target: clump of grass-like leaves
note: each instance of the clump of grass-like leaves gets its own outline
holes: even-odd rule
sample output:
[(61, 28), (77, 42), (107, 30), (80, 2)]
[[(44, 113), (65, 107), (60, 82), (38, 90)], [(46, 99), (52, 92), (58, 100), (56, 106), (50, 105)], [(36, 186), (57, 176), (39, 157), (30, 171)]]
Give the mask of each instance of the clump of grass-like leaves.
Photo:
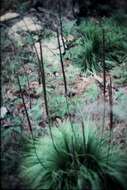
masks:
[(81, 22), (81, 23), (77, 29), (77, 32), (79, 37), (77, 41), (76, 40), (75, 45), (76, 46), (71, 49), (70, 50), (71, 58), (75, 63), (80, 64), (83, 70), (87, 70), (94, 71), (92, 70), (100, 71), (102, 68), (102, 63), (101, 65), (102, 59), (102, 48), (103, 40), (102, 38), (103, 34), (102, 30), (104, 30), (105, 34), (105, 57), (106, 69), (108, 70), (120, 63), (121, 58), (126, 55), (127, 48), (126, 43), (127, 43), (126, 38), (126, 31), (125, 27), (120, 27), (116, 22), (111, 19), (103, 19), (100, 24), (98, 21), (92, 21), (90, 20)]
[(37, 139), (36, 144), (36, 152), (43, 165), (40, 165), (34, 151), (34, 148), (30, 143), (22, 161), (21, 174), (25, 182), (29, 187), (31, 189), (66, 190), (107, 190), (119, 189), (123, 190), (127, 189), (127, 157), (118, 147), (111, 145), (109, 146), (107, 138), (102, 138), (97, 130), (94, 125), (89, 123), (89, 126), (82, 127), (77, 125), (73, 126), (73, 131), (71, 125), (67, 122), (62, 125), (61, 127), (52, 129), (52, 132), (57, 151), (54, 147), (51, 137), (47, 135), (47, 136)]

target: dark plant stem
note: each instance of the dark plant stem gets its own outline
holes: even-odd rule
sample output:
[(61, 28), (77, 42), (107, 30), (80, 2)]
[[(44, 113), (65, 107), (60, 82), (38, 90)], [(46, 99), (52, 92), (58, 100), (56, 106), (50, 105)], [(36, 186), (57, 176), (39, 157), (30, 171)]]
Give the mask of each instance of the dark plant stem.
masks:
[[(31, 37), (32, 43), (33, 43), (33, 47), (35, 51), (37, 58), (38, 62), (38, 66), (37, 70), (38, 74), (38, 83), (41, 84), (41, 76), (40, 72), (41, 68), (39, 58), (39, 54), (35, 45), (34, 40), (28, 26), (27, 25), (24, 20), (23, 20), (25, 27), (26, 27), (30, 37)], [(33, 20), (33, 24), (35, 24), (34, 22)], [(36, 26), (37, 25), (35, 25), (35, 26)], [(36, 30), (37, 30), (37, 29), (36, 28)], [(38, 31), (38, 33), (39, 33), (39, 32)]]
[(112, 87), (112, 80), (110, 75), (110, 80), (108, 88), (109, 94), (109, 117), (110, 121), (109, 125), (110, 131), (110, 137), (109, 141), (110, 139), (108, 150), (108, 154), (107, 163), (109, 160), (109, 156), (111, 149), (111, 144), (110, 144), (112, 139), (112, 135), (113, 123), (113, 102)]
[[(59, 37), (59, 32), (57, 28), (57, 37), (59, 50), (60, 60), (62, 71), (64, 84), (65, 96), (66, 100), (67, 110), (69, 118), (70, 123), (71, 125), (72, 131), (74, 135), (75, 138), (74, 139), (72, 135), (72, 146), (73, 150), (75, 149), (73, 141), (75, 140), (76, 142), (76, 137), (75, 133), (71, 119), (71, 116), (69, 112), (69, 108), (68, 99), (67, 94), (68, 96), (67, 84), (65, 72), (64, 67), (62, 55), (61, 50), (60, 42)], [(75, 154), (73, 151), (73, 156), (74, 162), (75, 160)]]
[(82, 128), (83, 139), (84, 149), (84, 153), (86, 148), (85, 141), (85, 128), (83, 120), (82, 120), (81, 124)]
[(41, 71), (41, 77), (43, 88), (44, 96), (45, 106), (46, 114), (49, 121), (49, 113), (48, 108), (47, 93), (46, 88), (45, 73), (44, 67), (43, 56), (42, 47), (41, 40), (39, 41), (40, 49), (40, 62), (41, 68), (40, 73)]
[(106, 71), (105, 56), (105, 32), (103, 28), (102, 31), (102, 58), (103, 72), (103, 107), (104, 105), (103, 110), (103, 121), (102, 134), (103, 136), (103, 132), (105, 125), (105, 116), (106, 112), (105, 114), (106, 110), (105, 111), (106, 107), (105, 109), (106, 105)]
[(23, 68), (26, 74), (27, 83), (28, 89), (29, 93), (28, 91), (29, 95), (29, 100), (30, 110), (32, 107), (32, 103), (30, 95), (30, 84), (28, 75), (24, 66), (23, 67)]
[(58, 28), (57, 30), (57, 36), (58, 46), (59, 50), (60, 60), (62, 71), (64, 83), (65, 95), (66, 97), (67, 95), (67, 91), (68, 93), (67, 88), (67, 84), (65, 72), (64, 67), (62, 55), (60, 43), (59, 34)]
[(58, 3), (59, 9), (58, 7), (59, 11), (58, 10), (59, 14), (59, 18), (60, 28), (60, 33), (63, 46), (64, 50), (64, 53), (63, 54), (67, 53), (66, 52), (66, 48), (64, 40), (63, 31), (63, 27), (61, 13), (61, 0), (59, 0), (59, 5)]
[(113, 128), (113, 101), (112, 88), (112, 80), (110, 76), (109, 90), (109, 105), (110, 113), (109, 111), (110, 117), (110, 130), (114, 129)]
[(27, 120), (31, 135), (32, 139), (35, 152), (35, 154), (38, 160), (41, 165), (41, 166), (45, 168), (44, 164), (43, 164), (38, 156), (36, 148), (35, 141), (34, 137), (31, 123), (27, 109), (25, 102), (24, 95), (23, 94), (21, 85), (20, 80), (18, 75), (17, 74), (17, 79), (20, 92), (23, 104), (26, 116)]
[(38, 70), (37, 68), (38, 76), (38, 83), (41, 84), (41, 72), (40, 74), (41, 68), (40, 61), (38, 52), (36, 47), (34, 43), (33, 46), (37, 57), (38, 65)]
[(52, 132), (51, 127), (51, 122), (49, 114), (48, 105), (47, 96), (46, 85), (45, 76), (45, 72), (43, 59), (42, 44), (40, 39), (39, 43), (40, 47), (40, 64), (41, 68), (40, 73), (41, 71), (41, 77), (43, 89), (44, 97), (45, 109), (48, 121), (49, 130), (53, 145), (56, 151), (58, 152), (57, 148), (54, 141)]
[(102, 37), (103, 35), (102, 40), (102, 57), (103, 71), (103, 91), (104, 99), (105, 101), (106, 87), (106, 70), (105, 57), (105, 32), (103, 28), (102, 30)]
[[(62, 70), (63, 78), (64, 85), (65, 95), (67, 108), (69, 117), (69, 119), (73, 130), (73, 125), (71, 119), (71, 117), (69, 113), (69, 107), (67, 95), (68, 95), (67, 84), (65, 72), (64, 68), (63, 59), (61, 51), (61, 49), (59, 37), (59, 32), (57, 28), (57, 37), (59, 50), (60, 60)], [(75, 134), (74, 130), (73, 131)]]
[(27, 118), (28, 124), (31, 134), (32, 138), (33, 137), (33, 133), (31, 124), (29, 116), (27, 110), (24, 97), (21, 86), (20, 80), (18, 75), (17, 74), (17, 79), (20, 92), (23, 104), (25, 112)]
[(66, 95), (65, 100), (66, 98), (67, 111), (69, 119), (73, 133), (75, 137), (75, 141), (76, 139), (75, 131), (74, 130), (72, 121), (70, 112), (69, 108), (68, 97)]

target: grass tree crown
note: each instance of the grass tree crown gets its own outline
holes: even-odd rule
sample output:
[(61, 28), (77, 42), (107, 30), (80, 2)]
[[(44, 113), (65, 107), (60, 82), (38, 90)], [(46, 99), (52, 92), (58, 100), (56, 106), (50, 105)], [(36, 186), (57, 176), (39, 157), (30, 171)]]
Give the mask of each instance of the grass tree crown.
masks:
[(43, 163), (44, 167), (41, 166), (35, 154), (32, 144), (28, 144), (28, 148), (24, 154), (21, 166), (21, 176), (24, 180), (27, 185), (32, 189), (72, 190), (96, 190), (109, 190), (118, 189), (125, 190), (127, 187), (127, 173), (126, 175), (127, 167), (127, 156), (117, 147), (108, 143), (108, 135), (101, 137), (100, 132), (91, 124), (80, 127), (76, 125), (72, 127), (68, 122), (57, 128), (55, 126), (52, 130), (54, 141), (57, 148), (57, 152), (54, 147), (50, 136), (43, 137), (36, 140), (36, 144), (37, 154), (39, 158)]

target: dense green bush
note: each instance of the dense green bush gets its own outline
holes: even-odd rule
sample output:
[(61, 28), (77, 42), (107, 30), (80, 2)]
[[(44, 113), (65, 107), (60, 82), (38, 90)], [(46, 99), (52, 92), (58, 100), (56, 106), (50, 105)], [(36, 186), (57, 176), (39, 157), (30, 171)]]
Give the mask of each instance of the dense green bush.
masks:
[(85, 128), (83, 127), (73, 125), (73, 131), (72, 127), (69, 123), (65, 123), (58, 128), (53, 127), (52, 132), (53, 136), (55, 145), (55, 149), (50, 136), (46, 136), (42, 138), (36, 140), (36, 152), (38, 156), (41, 161), (42, 166), (36, 157), (34, 148), (31, 143), (28, 145), (23, 157), (21, 165), (21, 176), (30, 189), (34, 189), (63, 190), (82, 190), (86, 189), (93, 190), (112, 190), (116, 189), (127, 190), (127, 161), (126, 163), (127, 157), (122, 150), (121, 152), (119, 148), (114, 145), (108, 144), (109, 141), (106, 137), (102, 138), (99, 132), (94, 127), (93, 123), (85, 124)]
[(105, 59), (107, 71), (108, 70), (120, 63), (123, 56), (125, 56), (127, 49), (126, 28), (120, 27), (111, 19), (103, 19), (99, 24), (99, 21), (94, 21), (90, 20), (81, 22), (81, 23), (78, 28), (76, 26), (77, 34), (78, 38), (75, 43), (75, 47), (71, 48), (67, 54), (67, 57), (69, 53), (69, 58), (71, 58), (75, 63), (80, 64), (83, 70), (98, 71), (102, 69), (102, 65), (103, 43), (103, 30), (104, 28), (105, 42), (105, 51), (104, 51), (106, 59), (106, 61)]

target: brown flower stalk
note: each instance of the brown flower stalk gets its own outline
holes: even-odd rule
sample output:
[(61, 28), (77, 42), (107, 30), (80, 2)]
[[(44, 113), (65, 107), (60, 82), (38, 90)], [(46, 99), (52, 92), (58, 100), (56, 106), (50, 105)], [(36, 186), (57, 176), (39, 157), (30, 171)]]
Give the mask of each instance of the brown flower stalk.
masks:
[(35, 141), (34, 137), (31, 123), (27, 109), (25, 102), (24, 95), (23, 94), (21, 85), (20, 80), (18, 75), (16, 75), (17, 77), (18, 84), (21, 96), (24, 108), (27, 120), (31, 135), (32, 139), (35, 152), (35, 154), (38, 160), (41, 165), (41, 166), (45, 168), (44, 164), (42, 163), (37, 153), (35, 142)]
[(61, 15), (61, 0), (59, 0), (58, 5), (58, 9), (59, 19), (60, 29), (60, 33), (63, 46), (64, 50), (63, 54), (67, 53), (66, 52), (66, 48), (64, 40), (63, 31), (63, 27)]
[(112, 88), (112, 80), (110, 76), (110, 81), (108, 91), (109, 89), (109, 106), (110, 112), (109, 110), (110, 118), (110, 124), (109, 127), (110, 125), (110, 130), (112, 130), (113, 126), (113, 101)]
[(67, 95), (67, 91), (68, 93), (67, 88), (67, 84), (65, 72), (64, 67), (62, 55), (60, 42), (59, 35), (59, 31), (57, 28), (57, 36), (58, 46), (59, 50), (60, 60), (62, 71), (64, 83), (65, 95), (66, 97)]
[(103, 132), (105, 125), (105, 120), (106, 108), (106, 104), (105, 106), (106, 102), (106, 71), (105, 56), (105, 32), (103, 28), (102, 30), (102, 59), (103, 73), (103, 121), (102, 126), (103, 124), (102, 129), (102, 134), (103, 136)]
[(45, 74), (44, 64), (43, 57), (42, 44), (40, 39), (39, 43), (40, 49), (40, 63), (39, 63), (41, 67), (41, 71), (40, 69), (42, 83), (44, 96), (45, 109), (48, 121), (49, 130), (53, 145), (55, 150), (58, 152), (57, 148), (54, 141), (51, 128), (51, 122), (49, 114), (48, 106), (47, 95), (46, 87)]

